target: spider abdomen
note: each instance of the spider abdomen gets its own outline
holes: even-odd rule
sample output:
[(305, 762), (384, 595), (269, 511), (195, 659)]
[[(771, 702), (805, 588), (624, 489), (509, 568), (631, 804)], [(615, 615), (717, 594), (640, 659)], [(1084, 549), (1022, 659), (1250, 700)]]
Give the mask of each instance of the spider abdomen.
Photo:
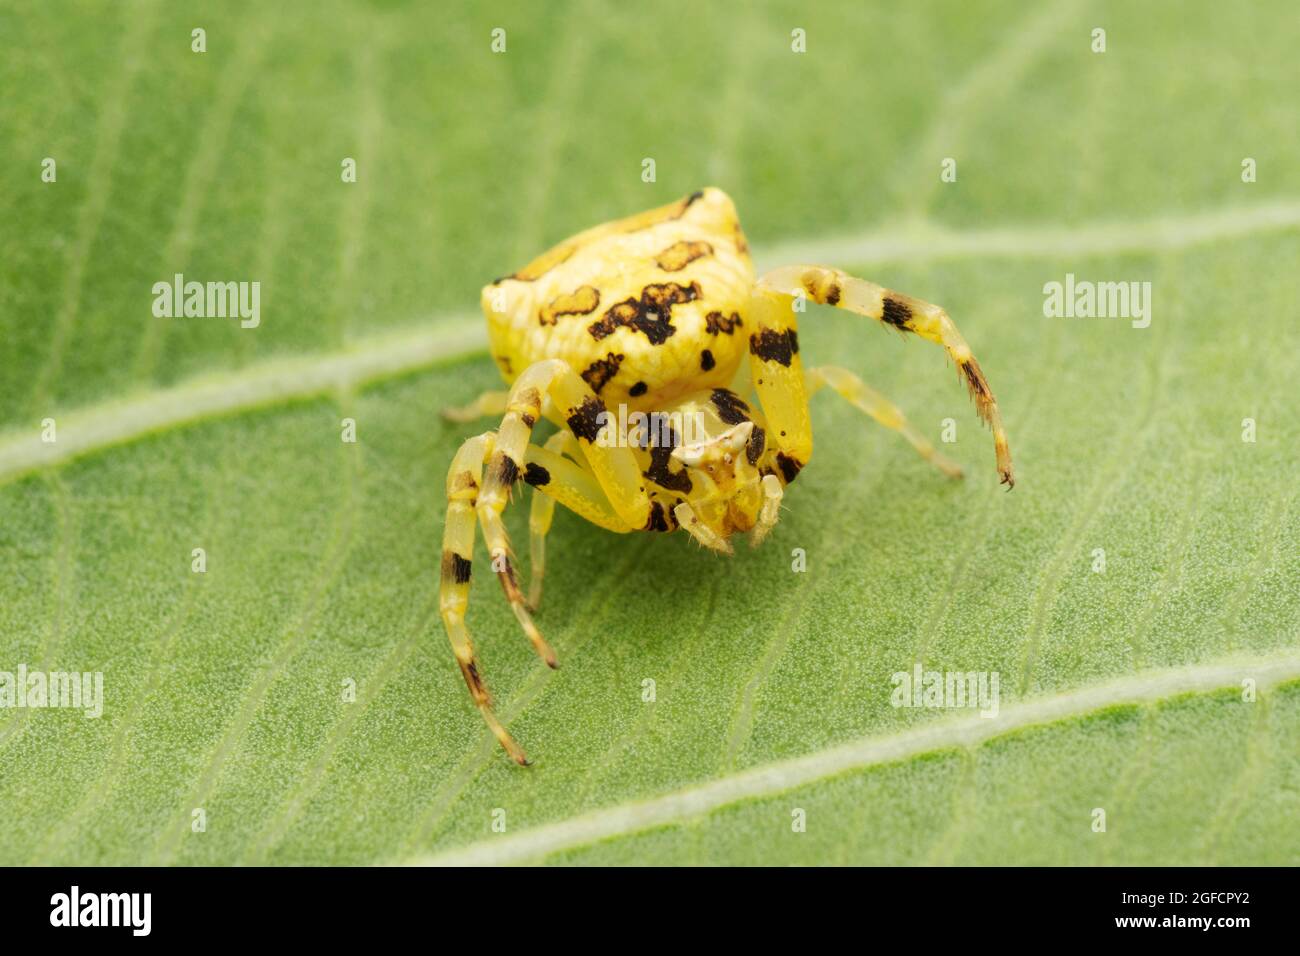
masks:
[(746, 311), (755, 276), (733, 202), (719, 189), (706, 189), (668, 206), (586, 231), (555, 247), (524, 268), (485, 287), (481, 299), (488, 322), (492, 354), (507, 383), (535, 361), (557, 357), (569, 363), (610, 408), (625, 403), (630, 409), (650, 409), (687, 392), (729, 385), (748, 349)]

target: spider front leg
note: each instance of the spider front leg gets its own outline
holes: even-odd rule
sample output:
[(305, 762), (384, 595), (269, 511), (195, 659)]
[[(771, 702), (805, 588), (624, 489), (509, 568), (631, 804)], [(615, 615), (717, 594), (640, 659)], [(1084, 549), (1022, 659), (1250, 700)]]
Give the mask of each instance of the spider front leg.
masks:
[(609, 418), (604, 404), (578, 374), (562, 359), (550, 359), (537, 362), (524, 371), (512, 386), (479, 508), (489, 507), (499, 512), (508, 500), (511, 484), (519, 478), (533, 427), (539, 418), (544, 400), (549, 397), (548, 412), (573, 435), (610, 508), (624, 524), (638, 529), (646, 526), (651, 514), (651, 503), (637, 459), (627, 444), (608, 440), (613, 430), (601, 437)]
[(645, 527), (651, 516), (651, 505), (636, 458), (629, 448), (599, 440), (608, 415), (602, 402), (565, 361), (553, 358), (536, 363), (523, 372), (512, 386), (488, 466), (484, 486), (476, 505), (476, 512), (508, 602), (525, 633), (549, 666), (558, 667), (557, 659), (535, 625), (515, 573), (514, 553), (501, 517), (515, 483), (523, 477), (530, 437), (546, 398), (573, 435), (603, 496), (605, 510), (612, 511), (624, 530)]
[[(767, 409), (770, 390), (794, 388), (790, 381), (798, 368), (798, 345), (793, 306), (794, 296), (803, 294), (820, 303), (832, 305), (876, 320), (905, 332), (911, 332), (942, 346), (958, 368), (976, 405), (977, 412), (993, 431), (997, 467), (1003, 484), (1014, 486), (1014, 475), (1009, 448), (996, 401), (973, 353), (945, 311), (938, 307), (825, 266), (786, 266), (762, 276), (755, 288), (752, 307), (759, 329), (751, 338), (751, 351), (760, 367), (755, 370), (756, 386)], [(805, 399), (802, 380), (796, 384), (798, 399)], [(782, 399), (772, 396), (779, 408)], [(796, 417), (788, 416), (793, 426)]]
[(480, 671), (472, 642), (465, 623), (469, 595), (477, 516), (476, 507), (484, 460), (491, 453), (496, 436), (488, 432), (464, 441), (454, 457), (446, 479), (447, 510), (444, 528), (440, 591), (440, 613), (455, 655), (472, 698), (487, 724), (502, 746), (517, 763), (525, 766), (528, 762), (524, 752), (503, 727), (493, 712), (490, 695)]

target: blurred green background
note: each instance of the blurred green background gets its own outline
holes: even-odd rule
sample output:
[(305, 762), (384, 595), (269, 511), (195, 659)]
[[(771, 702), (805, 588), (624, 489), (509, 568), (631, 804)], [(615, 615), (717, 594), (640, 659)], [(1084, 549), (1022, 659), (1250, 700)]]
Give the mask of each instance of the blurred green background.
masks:
[[(1107, 682), (1209, 667), (1299, 675), (1296, 385), (1300, 232), (1299, 23), (1288, 3), (651, 3), (4, 3), (0, 11), (0, 579), (0, 665), (104, 672), (108, 701), (100, 721), (54, 710), (0, 712), (0, 861), (84, 863), (379, 862), (492, 846), (518, 832), (570, 820), (573, 830), (507, 858), (569, 862), (1297, 863), (1300, 851), (1300, 688), (1285, 681), (1245, 707), (1234, 671), (1223, 692), (1098, 707), (969, 747), (961, 742), (768, 791), (741, 781), (736, 798), (610, 838), (589, 815), (735, 778), (747, 769), (957, 716), (889, 707), (889, 675), (921, 660), (927, 668), (1000, 671), (1004, 708)], [(973, 346), (1002, 405), (1020, 480), (1012, 495), (997, 494), (990, 444), (938, 349), (819, 308), (800, 329), (807, 360), (844, 363), (899, 403), (932, 438), (953, 417), (966, 482), (945, 483), (898, 441), (828, 395), (814, 403), (818, 447), (766, 548), (722, 562), (677, 537), (616, 537), (559, 514), (540, 624), (566, 666), (550, 674), (536, 661), (486, 572), (476, 576), (470, 622), (503, 713), (537, 765), (520, 772), (495, 750), (462, 686), (435, 611), (444, 471), (458, 442), (477, 430), (436, 416), (499, 381), (479, 344), (478, 289), (577, 229), (674, 199), (710, 183), (733, 195), (761, 266), (807, 253), (946, 307)], [(222, 414), (182, 413), (197, 377), (233, 394), (268, 365), (365, 355), (390, 333), (448, 345), (438, 359), (346, 389), (287, 389), (290, 398)], [(19, 464), (43, 421), (111, 420), (133, 400), (178, 407), (177, 426), (35, 469)], [(151, 286), (179, 271), (189, 278), (261, 281), (261, 325), (153, 318)], [(1044, 318), (1042, 286), (1069, 273), (1096, 280), (1153, 282), (1153, 322)], [(790, 807), (809, 810), (808, 833), (791, 834)], [(340, 418), (357, 420), (358, 444), (339, 442)], [(516, 542), (527, 538), (522, 507), (507, 513)], [(208, 573), (190, 573), (191, 548), (207, 549)], [(340, 182), (341, 158), (358, 160), (358, 182)], [(791, 549), (807, 550), (808, 573), (790, 573)], [(1092, 808), (1107, 807), (1108, 832), (1091, 832)], [(939, 182), (942, 158), (957, 159), (957, 182)], [(494, 808), (507, 810), (508, 835), (490, 831)], [(1242, 183), (1242, 158), (1257, 160), (1258, 182)], [(40, 181), (43, 158), (57, 160), (57, 183)], [(206, 29), (207, 52), (191, 52), (192, 28)], [(506, 29), (507, 52), (490, 52), (495, 27)], [(806, 30), (807, 53), (791, 52), (793, 29)]]

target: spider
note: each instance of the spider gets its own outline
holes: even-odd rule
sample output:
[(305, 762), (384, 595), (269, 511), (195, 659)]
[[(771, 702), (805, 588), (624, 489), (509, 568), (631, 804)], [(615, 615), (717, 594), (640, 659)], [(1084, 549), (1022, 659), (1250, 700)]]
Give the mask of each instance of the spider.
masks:
[[(757, 546), (775, 525), (784, 491), (810, 460), (813, 443), (807, 397), (826, 386), (881, 424), (900, 433), (927, 460), (952, 478), (962, 473), (909, 424), (900, 410), (846, 369), (829, 365), (803, 369), (796, 322), (808, 299), (850, 311), (939, 344), (956, 365), (980, 416), (992, 431), (1001, 483), (1014, 485), (1010, 453), (994, 396), (970, 348), (943, 309), (831, 268), (806, 264), (778, 268), (757, 280), (733, 202), (723, 191), (709, 187), (666, 206), (583, 231), (482, 290), (491, 353), (510, 389), (486, 392), (468, 406), (443, 411), (453, 422), (500, 416), (501, 426), (462, 443), (449, 467), (439, 610), (473, 701), (502, 747), (522, 766), (528, 759), (494, 714), (465, 621), (476, 530), (481, 525), (497, 576), (521, 628), (546, 664), (558, 667), (555, 654), (534, 623), (545, 567), (544, 545), (557, 501), (599, 527), (618, 532), (684, 530), (706, 548), (730, 555), (732, 534), (747, 531)], [(502, 513), (520, 479), (534, 488), (529, 519), (531, 578), (528, 598), (522, 592)], [(751, 396), (748, 401), (731, 388), (747, 351)], [(542, 446), (530, 443), (534, 427), (543, 416), (560, 428)]]

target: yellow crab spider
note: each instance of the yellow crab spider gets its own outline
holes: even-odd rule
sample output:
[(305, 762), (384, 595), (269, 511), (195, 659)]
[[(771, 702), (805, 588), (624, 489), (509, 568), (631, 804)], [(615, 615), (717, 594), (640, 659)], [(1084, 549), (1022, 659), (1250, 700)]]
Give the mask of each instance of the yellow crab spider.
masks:
[[(533, 621), (544, 571), (544, 544), (556, 501), (603, 528), (618, 532), (684, 530), (705, 547), (730, 554), (732, 534), (749, 531), (754, 545), (776, 524), (783, 492), (810, 460), (813, 444), (807, 396), (827, 386), (884, 426), (900, 432), (924, 458), (953, 478), (962, 473), (907, 422), (901, 411), (846, 369), (830, 366), (803, 369), (797, 332), (797, 299), (832, 305), (939, 344), (955, 364), (993, 438), (1001, 482), (1014, 485), (1011, 457), (994, 396), (971, 350), (943, 309), (822, 265), (786, 265), (757, 279), (732, 199), (711, 187), (667, 206), (595, 227), (564, 241), (519, 271), (485, 286), (482, 295), (492, 355), (510, 389), (485, 393), (468, 406), (443, 412), (454, 421), (501, 415), (501, 426), (462, 443), (448, 471), (440, 601), (442, 619), (472, 698), (497, 739), (516, 762), (527, 764), (525, 754), (495, 716), (465, 623), (476, 528), (481, 526), (496, 574), (519, 624), (542, 659), (555, 668), (558, 660)], [(519, 584), (514, 556), (501, 515), (518, 480), (534, 487), (530, 517), (531, 585), (527, 600)], [(530, 443), (534, 426), (544, 416), (561, 429), (541, 446)], [(749, 401), (730, 388), (748, 351)]]

